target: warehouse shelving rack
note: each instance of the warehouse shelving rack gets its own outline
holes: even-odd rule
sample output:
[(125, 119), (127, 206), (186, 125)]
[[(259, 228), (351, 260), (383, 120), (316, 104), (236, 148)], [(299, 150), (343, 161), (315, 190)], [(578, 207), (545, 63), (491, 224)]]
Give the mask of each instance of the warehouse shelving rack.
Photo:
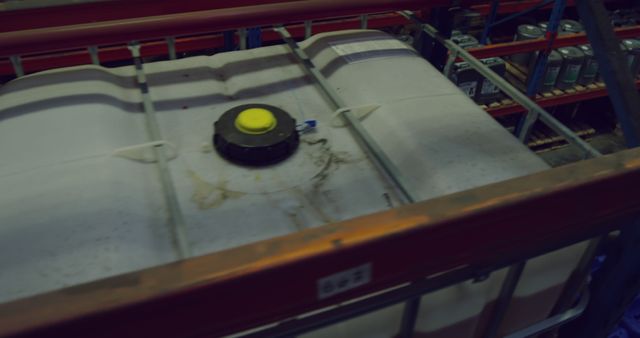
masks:
[[(533, 327), (539, 332), (551, 330), (585, 312), (566, 337), (605, 332), (639, 286), (632, 273), (640, 262), (630, 251), (640, 234), (635, 222), (640, 212), (640, 201), (630, 187), (640, 183), (640, 151), (633, 149), (602, 157), (572, 132), (551, 117), (543, 121), (562, 131), (562, 135), (596, 158), (539, 173), (293, 234), (235, 248), (0, 305), (0, 336), (152, 336), (218, 336), (281, 322), (254, 334), (260, 336), (291, 336), (398, 303), (458, 282), (485, 276), (491, 272), (574, 243), (622, 229), (617, 255), (605, 264), (606, 276), (595, 282), (590, 303), (581, 302), (569, 319), (564, 311)], [(224, 45), (224, 37), (205, 34), (239, 28), (291, 23), (287, 28), (297, 36), (308, 34), (309, 20), (356, 17), (348, 20), (314, 23), (313, 29), (343, 29), (352, 25), (376, 27), (377, 13), (412, 10), (424, 12), (453, 5), (449, 1), (387, 0), (356, 0), (332, 2), (318, 0), (278, 1), (237, 1), (230, 8), (227, 2), (184, 2), (186, 7), (154, 7), (150, 0), (128, 2), (126, 18), (117, 9), (121, 0), (8, 13), (16, 20), (0, 21), (8, 25), (0, 34), (0, 56), (10, 57), (11, 70), (20, 75), (34, 63), (57, 59), (60, 66), (75, 62), (103, 62), (105, 53), (117, 61), (123, 45), (133, 40), (153, 41), (142, 45), (143, 55), (176, 55), (176, 50), (195, 50), (214, 42)], [(636, 87), (614, 67), (604, 80), (615, 88), (626, 88), (615, 105), (630, 146), (637, 146), (636, 137), (640, 136), (640, 115), (632, 108), (638, 100)], [(328, 299), (317, 299), (318, 279), (363, 264), (374, 267), (370, 282)], [(469, 62), (490, 54), (538, 50), (545, 40), (488, 47), (465, 54), (431, 26), (420, 24), (422, 30)], [(596, 1), (576, 3), (587, 25), (591, 43), (606, 45), (603, 20), (595, 15)], [(407, 307), (400, 334), (410, 337), (417, 308)], [(381, 26), (413, 17), (404, 12), (379, 16)], [(488, 14), (489, 6), (484, 2), (456, 2)], [(559, 37), (554, 43), (574, 44), (585, 36)], [(515, 11), (537, 2), (525, 1), (504, 4)], [(534, 109), (538, 104), (517, 94), (519, 104)], [(44, 18), (48, 20), (18, 20), (21, 15)], [(584, 280), (583, 271), (575, 270), (573, 279)], [(318, 310), (340, 303), (344, 305), (322, 312)], [(607, 301), (604, 291), (616, 293)], [(304, 317), (295, 317), (310, 311), (317, 311)], [(529, 330), (511, 336), (523, 337)], [(587, 255), (580, 268), (589, 264)], [(423, 257), (440, 257), (429, 261)]]
[[(124, 14), (116, 9), (123, 5), (117, 1), (102, 2), (79, 5), (69, 8), (65, 6), (42, 9), (38, 8), (19, 11), (0, 11), (0, 31), (9, 32), (20, 30), (44, 28), (49, 26), (81, 24), (96, 20), (110, 20), (134, 17), (143, 13), (140, 9), (144, 6), (146, 15), (164, 15), (176, 12), (187, 12), (217, 7), (216, 3), (212, 4), (201, 1), (190, 1), (183, 5), (178, 5), (171, 2), (151, 2), (144, 0), (137, 0), (134, 5), (129, 4), (125, 6), (134, 9)], [(23, 56), (20, 61), (23, 74), (50, 69), (93, 63), (97, 64), (129, 60), (130, 54), (126, 44), (115, 44), (93, 49), (84, 49), (66, 50), (59, 52), (39, 53)], [(546, 47), (546, 39), (541, 39), (485, 45), (483, 47), (471, 49), (470, 53), (478, 58), (501, 57), (518, 53), (536, 51)], [(223, 33), (215, 33), (181, 37), (176, 37), (173, 42), (173, 54), (224, 48), (225, 44)], [(606, 89), (600, 84), (595, 88), (558, 93), (552, 96), (537, 96), (536, 100), (542, 107), (547, 107), (583, 101), (595, 98), (606, 96)], [(313, 24), (313, 33), (362, 28), (360, 17), (346, 17), (338, 19), (320, 21)], [(394, 26), (406, 25), (409, 20), (396, 13), (380, 13), (367, 16), (367, 27), (373, 29)], [(488, 104), (484, 108), (489, 114), (496, 117), (514, 114), (525, 113), (527, 109), (507, 99)], [(142, 57), (166, 56), (171, 54), (171, 49), (163, 38), (144, 42), (140, 45)], [(507, 14), (525, 10), (541, 2), (528, 0), (526, 1), (502, 1), (497, 10), (497, 14)], [(555, 48), (587, 43), (586, 34), (571, 34), (557, 37), (551, 47)], [(631, 38), (640, 36), (640, 26), (616, 28), (618, 38)], [(309, 34), (302, 22), (286, 25), (293, 38), (301, 38)], [(17, 72), (9, 57), (0, 58), (0, 75), (10, 76)], [(261, 39), (265, 42), (279, 41), (280, 37), (277, 33), (267, 30), (262, 33)], [(481, 14), (489, 14), (491, 5), (487, 4), (473, 4), (468, 7)], [(251, 4), (252, 0), (235, 4), (238, 6)], [(567, 6), (575, 5), (574, 1), (568, 1)], [(239, 36), (235, 36), (235, 44), (238, 45)], [(23, 17), (31, 17), (31, 20), (22, 20)], [(430, 5), (437, 7), (438, 3)]]

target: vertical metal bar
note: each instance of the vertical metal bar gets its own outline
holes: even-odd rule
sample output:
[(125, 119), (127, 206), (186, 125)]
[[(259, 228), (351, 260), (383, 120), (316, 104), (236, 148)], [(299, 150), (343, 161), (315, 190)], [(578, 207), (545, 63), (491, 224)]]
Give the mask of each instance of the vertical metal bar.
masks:
[(619, 321), (630, 304), (637, 296), (640, 289), (640, 255), (638, 255), (638, 246), (640, 242), (640, 217), (636, 216), (631, 220), (621, 230), (620, 234), (611, 249), (606, 253), (607, 257), (603, 266), (595, 276), (590, 286), (591, 299), (582, 316), (575, 321), (560, 330), (560, 338), (586, 337), (593, 338), (606, 338)]
[(515, 133), (517, 137), (522, 143), (526, 143), (530, 135), (533, 128), (539, 117), (538, 113), (534, 110), (529, 110), (526, 115), (519, 120), (516, 128)]
[(587, 248), (581, 258), (578, 264), (563, 287), (562, 293), (558, 299), (552, 310), (551, 315), (552, 316), (559, 314), (568, 310), (578, 297), (585, 287), (591, 270), (592, 265), (600, 247), (606, 237), (606, 236), (590, 240)]
[[(534, 97), (539, 89), (539, 84), (544, 74), (546, 68), (548, 56), (551, 51), (551, 47), (557, 35), (559, 22), (562, 17), (566, 3), (566, 0), (556, 0), (550, 16), (549, 22), (547, 28), (546, 36), (548, 40), (546, 49), (538, 54), (533, 72), (529, 77), (529, 81), (527, 87), (527, 95), (530, 97)], [(520, 141), (526, 143), (533, 127), (539, 116), (539, 114), (533, 110), (529, 110), (526, 116), (522, 117), (516, 128), (516, 134)]]
[(169, 57), (170, 60), (174, 60), (177, 59), (176, 46), (176, 41), (174, 37), (168, 37), (165, 39), (167, 44)]
[(247, 48), (247, 29), (245, 28), (241, 28), (238, 30), (239, 40), (239, 46), (240, 50), (246, 50)]
[(223, 33), (224, 41), (224, 50), (226, 51), (230, 51), (235, 50), (235, 31), (231, 30), (233, 31), (226, 31)]
[(458, 57), (458, 53), (455, 51), (451, 51), (451, 52), (448, 59), (443, 71), (443, 73), (448, 79), (451, 75), (451, 71), (453, 67), (453, 65)]
[(248, 49), (261, 47), (262, 43), (261, 27), (255, 27), (253, 28), (248, 29)]
[(312, 35), (312, 21), (310, 20), (306, 20), (308, 21), (304, 21), (304, 25), (305, 39), (307, 39), (311, 37)]
[(518, 283), (526, 265), (526, 260), (510, 267), (503, 283), (498, 297), (492, 312), (492, 316), (488, 324), (483, 338), (494, 338), (498, 336), (499, 330), (505, 316)]
[(360, 29), (367, 29), (368, 27), (368, 15), (365, 14), (360, 16)]
[(595, 56), (600, 66), (600, 73), (606, 84), (608, 94), (619, 122), (624, 132), (625, 139), (628, 147), (635, 147), (640, 145), (640, 98), (634, 82), (635, 74), (630, 74), (619, 46), (619, 42), (614, 33), (605, 8), (601, 1), (593, 0), (582, 0), (576, 2), (578, 12), (582, 20), (590, 42), (593, 48)]
[(21, 77), (25, 75), (20, 56), (10, 56), (10, 60), (12, 64), (15, 73), (17, 77)]
[(484, 45), (485, 44), (487, 44), (487, 41), (493, 24), (497, 15), (497, 12), (499, 4), (499, 0), (492, 0), (491, 6), (490, 8), (490, 12), (486, 22), (485, 21), (485, 25), (481, 38), (480, 43)]
[[(186, 226), (183, 214), (179, 204), (175, 187), (171, 174), (168, 168), (167, 160), (163, 144), (153, 148), (162, 185), (173, 237), (173, 240), (179, 259), (187, 258), (192, 255), (186, 234)], [(143, 106), (147, 124), (147, 129), (151, 141), (161, 141), (162, 137), (159, 125), (155, 115), (155, 109), (149, 93), (149, 89), (142, 63), (140, 52), (140, 45), (136, 42), (131, 42), (129, 48), (135, 65), (137, 80), (143, 101)]]
[(97, 46), (90, 46), (87, 48), (91, 58), (92, 64), (96, 65), (100, 65), (99, 53), (98, 48)]
[(419, 312), (421, 297), (416, 297), (407, 301), (403, 310), (403, 315), (401, 321), (400, 331), (397, 336), (399, 338), (409, 338), (413, 337), (414, 332), (417, 319), (417, 316)]
[[(449, 8), (441, 8), (432, 10), (432, 19), (434, 23), (434, 26), (445, 39), (450, 39), (453, 28), (453, 17), (454, 13)], [(441, 71), (444, 69), (448, 55), (448, 49), (441, 44), (436, 43), (433, 47), (432, 53), (429, 60), (435, 67)]]

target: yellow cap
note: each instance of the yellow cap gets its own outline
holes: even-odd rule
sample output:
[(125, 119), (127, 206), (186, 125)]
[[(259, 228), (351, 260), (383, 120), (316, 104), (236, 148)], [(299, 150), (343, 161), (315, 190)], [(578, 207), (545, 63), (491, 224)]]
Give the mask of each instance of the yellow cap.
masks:
[(250, 108), (240, 112), (236, 119), (235, 124), (236, 128), (240, 131), (247, 134), (254, 134), (254, 135), (267, 133), (275, 128), (277, 124), (277, 120), (271, 111), (261, 108)]

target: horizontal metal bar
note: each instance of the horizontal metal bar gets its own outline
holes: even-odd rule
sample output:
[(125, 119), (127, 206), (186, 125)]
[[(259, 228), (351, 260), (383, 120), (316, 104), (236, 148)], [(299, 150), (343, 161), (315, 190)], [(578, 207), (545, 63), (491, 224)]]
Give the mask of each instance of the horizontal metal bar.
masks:
[[(278, 325), (240, 336), (244, 338), (253, 338), (292, 337), (316, 330), (353, 318), (400, 303), (409, 299), (421, 296), (431, 292), (437, 291), (448, 286), (470, 280), (478, 276), (475, 268), (467, 267), (433, 277), (417, 281), (411, 284), (360, 300), (352, 302), (311, 315), (285, 321)], [(524, 338), (546, 332), (567, 323), (581, 315), (588, 303), (589, 293), (585, 291), (580, 301), (575, 307), (555, 316), (546, 319), (510, 334), (503, 338)]]
[[(19, 55), (33, 53), (83, 48), (89, 45), (99, 45), (123, 43), (134, 40), (143, 40), (162, 39), (168, 36), (182, 36), (222, 31), (245, 26), (248, 22), (253, 26), (269, 25), (304, 21), (322, 18), (333, 18), (385, 12), (406, 9), (418, 9), (425, 4), (423, 0), (352, 0), (336, 1), (314, 0), (301, 0), (279, 3), (181, 13), (176, 14), (115, 20), (56, 27), (50, 27), (0, 33), (0, 56)], [(440, 3), (444, 6), (449, 1), (435, 0), (431, 4)]]
[[(86, 64), (90, 61), (89, 55), (84, 51), (74, 51), (24, 57), (23, 61), (25, 72), (30, 73), (43, 70)], [(176, 38), (176, 52), (199, 51), (212, 48), (222, 48), (224, 44), (222, 36), (216, 32), (210, 35)], [(314, 33), (318, 33), (349, 29), (358, 29), (360, 22), (358, 17), (313, 22)], [(394, 13), (369, 15), (369, 28), (378, 28), (397, 25), (402, 25), (408, 22), (406, 18)], [(102, 62), (129, 60), (129, 53), (125, 45), (100, 48), (100, 58)], [(167, 43), (163, 40), (141, 43), (141, 53), (143, 57), (158, 56), (164, 56), (168, 54)], [(300, 38), (304, 36), (304, 26), (300, 24), (286, 25), (293, 37)], [(0, 60), (0, 75), (12, 75), (14, 72), (9, 60)], [(262, 34), (263, 41), (281, 41), (281, 36), (275, 32), (264, 30)]]
[[(235, 0), (231, 1), (217, 0), (190, 0), (186, 1), (146, 0), (103, 0), (91, 3), (84, 1), (68, 0), (69, 4), (64, 6), (47, 7), (7, 11), (0, 10), (0, 32), (5, 32), (49, 27), (75, 25), (77, 24), (145, 17), (218, 9), (232, 8), (287, 2), (295, 0)], [(49, 4), (50, 0), (43, 0), (42, 4)]]
[(553, 316), (526, 328), (507, 335), (503, 338), (525, 338), (530, 337), (547, 332), (553, 329), (561, 326), (578, 318), (585, 310), (589, 302), (590, 295), (587, 289), (585, 289), (578, 304), (573, 308), (560, 314)]
[[(178, 262), (110, 278), (0, 305), (0, 338), (21, 334), (25, 337), (48, 336), (80, 337), (133, 336), (164, 336), (223, 335), (271, 323), (423, 278), (467, 266), (483, 271), (502, 263), (508, 264), (612, 231), (621, 223), (612, 221), (629, 218), (640, 211), (640, 201), (631, 187), (640, 185), (640, 148), (624, 151), (489, 185), (345, 221), (304, 230), (296, 233)], [(372, 267), (371, 280), (362, 286), (328, 298), (318, 299), (317, 280), (366, 263)]]
[(423, 279), (402, 287), (398, 288), (357, 301), (342, 305), (336, 308), (330, 309), (320, 313), (312, 315), (285, 321), (278, 325), (267, 329), (252, 333), (241, 337), (245, 338), (278, 337), (290, 337), (300, 335), (315, 330), (352, 318), (356, 317), (403, 302), (409, 299), (423, 295), (427, 293), (439, 290), (450, 285), (463, 282), (472, 279), (477, 276), (475, 269), (467, 267), (449, 272), (445, 274)]
[(539, 115), (539, 119), (555, 132), (565, 138), (572, 144), (584, 151), (591, 156), (599, 156), (600, 152), (583, 140), (567, 127), (533, 101), (523, 93), (514, 87), (507, 81), (462, 48), (450, 40), (444, 38), (436, 29), (429, 25), (422, 23), (412, 12), (404, 11), (403, 15), (422, 25), (423, 31), (436, 39), (450, 50), (457, 52), (460, 57), (471, 65), (476, 71), (489, 80), (501, 90), (510, 97), (528, 110), (533, 111)]

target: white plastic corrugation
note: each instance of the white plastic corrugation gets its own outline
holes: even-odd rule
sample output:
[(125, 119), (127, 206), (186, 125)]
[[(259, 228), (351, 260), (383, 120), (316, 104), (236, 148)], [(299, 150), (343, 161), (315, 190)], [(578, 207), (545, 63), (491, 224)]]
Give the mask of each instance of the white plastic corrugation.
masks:
[[(176, 148), (178, 156), (168, 163), (185, 221), (188, 240), (195, 256), (400, 205), (396, 191), (369, 160), (348, 131), (332, 123), (333, 108), (285, 45), (263, 48), (149, 64), (144, 66), (163, 139)], [(45, 72), (15, 80), (0, 90), (0, 243), (4, 253), (0, 258), (0, 302), (175, 260), (161, 188), (155, 164), (114, 156), (117, 150), (148, 142), (133, 66), (114, 69), (86, 66)], [(415, 188), (422, 200), (546, 169), (546, 165), (409, 48), (382, 33), (371, 31), (349, 31), (316, 36), (301, 44), (349, 106), (380, 106), (363, 117), (363, 124)], [(280, 107), (299, 120), (317, 119), (319, 128), (302, 136), (300, 148), (292, 157), (278, 165), (258, 169), (235, 166), (221, 159), (211, 146), (213, 124), (226, 110), (245, 103), (265, 103)], [(458, 285), (428, 296), (418, 328), (429, 333), (463, 321), (476, 320), (486, 303), (496, 297), (503, 271), (483, 283)], [(401, 311), (397, 307), (320, 331), (315, 335), (388, 336), (396, 331)], [(568, 269), (545, 259), (531, 271), (535, 275)], [(543, 279), (554, 285), (561, 283), (559, 274)], [(522, 289), (527, 295), (539, 292), (536, 287)]]

